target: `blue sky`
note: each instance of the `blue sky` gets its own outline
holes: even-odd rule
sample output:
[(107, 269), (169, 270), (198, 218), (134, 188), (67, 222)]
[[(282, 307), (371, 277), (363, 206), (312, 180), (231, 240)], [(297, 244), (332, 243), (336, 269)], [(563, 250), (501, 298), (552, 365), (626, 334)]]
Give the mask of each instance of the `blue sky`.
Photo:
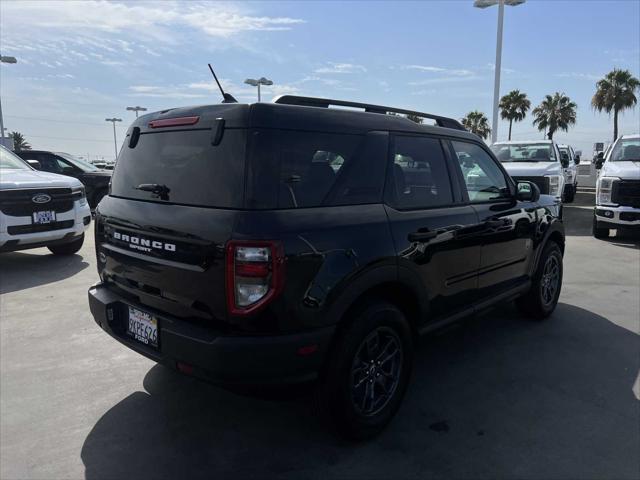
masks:
[[(0, 92), (6, 127), (22, 132), (34, 147), (113, 159), (112, 127), (103, 119), (116, 116), (124, 120), (118, 127), (119, 142), (134, 114), (125, 110), (125, 106), (140, 105), (152, 110), (220, 101), (206, 64), (213, 63), (226, 88), (241, 101), (255, 101), (255, 88), (242, 84), (246, 77), (268, 76), (276, 85), (264, 92), (264, 100), (285, 92), (364, 101), (415, 109), (459, 118), (476, 108), (491, 116), (497, 16), (497, 8), (473, 9), (472, 0), (405, 2), (250, 2), (230, 3), (161, 1), (149, 2), (22, 2), (8, 0), (0, 2), (0, 53), (17, 57), (18, 64), (0, 66)], [(570, 143), (590, 156), (592, 143), (612, 138), (612, 120), (605, 114), (594, 113), (589, 104), (597, 79), (614, 67), (625, 68), (640, 78), (640, 1), (529, 0), (523, 5), (505, 8), (502, 94), (516, 88), (527, 93), (534, 107), (546, 93), (564, 92), (578, 104), (577, 126), (556, 135), (559, 141)], [(514, 126), (514, 139), (542, 138), (529, 117)], [(622, 134), (640, 130), (640, 106), (621, 117)], [(499, 139), (506, 138), (508, 124), (500, 122)]]

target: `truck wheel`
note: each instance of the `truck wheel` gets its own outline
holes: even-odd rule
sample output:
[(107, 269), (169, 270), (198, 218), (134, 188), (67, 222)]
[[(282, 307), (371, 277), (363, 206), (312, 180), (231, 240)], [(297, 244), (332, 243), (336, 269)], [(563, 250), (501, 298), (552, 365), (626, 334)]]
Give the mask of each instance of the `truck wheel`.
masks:
[(598, 239), (604, 239), (609, 237), (610, 230), (607, 228), (598, 227), (598, 223), (595, 215), (594, 214), (592, 229), (593, 236)]
[(328, 360), (317, 388), (317, 401), (321, 415), (327, 418), (340, 434), (352, 440), (363, 440), (375, 436), (389, 423), (399, 408), (407, 387), (413, 362), (413, 351), (411, 331), (404, 315), (397, 307), (387, 302), (373, 301), (359, 310), (353, 322), (339, 333), (328, 356)]
[(55, 255), (71, 255), (77, 253), (83, 245), (84, 237), (84, 233), (76, 239), (70, 242), (62, 244), (48, 246), (48, 249)]
[(576, 193), (576, 189), (575, 185), (569, 185), (566, 192), (565, 193), (565, 202), (568, 203), (573, 203)]
[(516, 305), (523, 314), (531, 318), (541, 320), (547, 318), (555, 309), (561, 291), (563, 271), (563, 259), (561, 250), (557, 243), (553, 241), (549, 241), (543, 251), (536, 271), (533, 277), (531, 287), (529, 291), (521, 297), (516, 300)]

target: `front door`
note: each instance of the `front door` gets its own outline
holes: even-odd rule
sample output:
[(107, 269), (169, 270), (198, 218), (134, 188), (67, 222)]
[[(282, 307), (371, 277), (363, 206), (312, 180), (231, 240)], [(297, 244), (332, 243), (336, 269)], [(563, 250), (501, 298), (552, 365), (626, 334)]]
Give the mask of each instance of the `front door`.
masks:
[(481, 238), (482, 248), (478, 284), (480, 298), (493, 297), (526, 281), (528, 277), (528, 268), (532, 259), (537, 215), (535, 204), (516, 201), (514, 188), (506, 173), (488, 151), (479, 144), (462, 141), (450, 141), (451, 147), (460, 167), (459, 173), (462, 179), (462, 186), (470, 203), (478, 216), (481, 228)]

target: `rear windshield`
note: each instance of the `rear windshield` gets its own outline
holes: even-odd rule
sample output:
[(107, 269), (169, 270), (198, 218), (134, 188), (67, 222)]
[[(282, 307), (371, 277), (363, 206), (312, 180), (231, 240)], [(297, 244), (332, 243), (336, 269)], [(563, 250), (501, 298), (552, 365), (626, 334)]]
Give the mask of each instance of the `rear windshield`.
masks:
[[(230, 208), (241, 208), (243, 203), (246, 130), (227, 128), (219, 145), (213, 147), (211, 129), (199, 129), (145, 133), (141, 135), (135, 148), (129, 148), (127, 139), (120, 153), (112, 179), (111, 195), (126, 198), (199, 206)], [(163, 188), (164, 195), (139, 189), (141, 185), (157, 185)]]
[(556, 160), (552, 144), (530, 143), (523, 143), (519, 144), (495, 144), (490, 147), (500, 162), (552, 162)]

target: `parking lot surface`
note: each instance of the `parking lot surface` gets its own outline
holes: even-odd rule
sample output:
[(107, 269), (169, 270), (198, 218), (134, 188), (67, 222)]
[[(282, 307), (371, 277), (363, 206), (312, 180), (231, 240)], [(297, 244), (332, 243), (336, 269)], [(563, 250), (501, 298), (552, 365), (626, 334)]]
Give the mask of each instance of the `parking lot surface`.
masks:
[(622, 236), (603, 241), (594, 239), (590, 233), (593, 195), (580, 194), (576, 203), (565, 207), (567, 237), (564, 284), (558, 308), (549, 320), (539, 323), (523, 320), (510, 304), (419, 342), (413, 380), (400, 412), (386, 431), (372, 442), (351, 444), (335, 438), (313, 415), (308, 389), (295, 388), (259, 393), (230, 392), (172, 372), (127, 349), (101, 331), (89, 314), (86, 291), (97, 279), (92, 233), (79, 254), (66, 258), (54, 257), (45, 249), (0, 255), (0, 478), (185, 478), (189, 477), (388, 478), (476, 478), (587, 479), (640, 477), (640, 336), (640, 248), (638, 239)]

